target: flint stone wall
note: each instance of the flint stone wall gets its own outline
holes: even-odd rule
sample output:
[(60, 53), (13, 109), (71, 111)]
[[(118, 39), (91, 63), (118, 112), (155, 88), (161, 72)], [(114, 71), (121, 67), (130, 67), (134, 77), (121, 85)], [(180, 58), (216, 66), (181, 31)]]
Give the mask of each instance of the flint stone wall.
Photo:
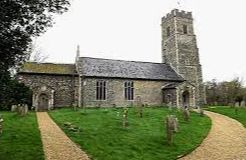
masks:
[[(125, 100), (124, 93), (124, 82), (129, 81), (133, 81), (134, 83), (134, 99), (138, 96), (140, 96), (143, 104), (154, 105), (159, 105), (157, 106), (163, 105), (164, 100), (163, 95), (162, 86), (166, 85), (169, 81), (157, 81), (141, 80), (119, 79), (110, 79), (88, 78), (84, 78), (82, 84), (83, 84), (82, 89), (82, 100), (83, 106), (88, 107), (111, 107), (116, 105), (116, 106), (120, 107), (127, 106), (131, 106), (135, 104), (135, 101), (133, 100)], [(102, 80), (106, 81), (106, 100), (96, 100), (96, 83), (98, 80)]]
[(71, 75), (57, 75), (51, 74), (53, 75), (37, 74), (18, 74), (18, 78), (20, 82), (22, 82), (28, 86), (32, 89), (38, 88), (41, 86), (45, 86), (53, 89), (54, 91), (54, 107), (60, 107), (71, 106), (75, 103), (77, 102), (77, 96), (78, 98), (77, 92), (74, 91), (78, 89), (78, 77)]

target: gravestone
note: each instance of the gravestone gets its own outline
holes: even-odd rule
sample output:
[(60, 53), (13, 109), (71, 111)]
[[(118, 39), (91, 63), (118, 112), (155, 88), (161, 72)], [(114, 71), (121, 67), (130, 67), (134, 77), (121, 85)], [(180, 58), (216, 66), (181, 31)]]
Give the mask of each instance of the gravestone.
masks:
[(167, 137), (167, 141), (170, 146), (173, 142), (173, 137), (175, 132), (178, 132), (178, 119), (173, 115), (168, 115), (166, 118), (165, 124), (166, 124)]
[(0, 115), (0, 134), (2, 134), (3, 130), (3, 120), (4, 122), (2, 115)]
[(190, 113), (188, 108), (184, 109), (183, 110), (183, 114), (184, 120), (188, 122), (190, 118)]
[(140, 117), (142, 118), (143, 116), (144, 104), (143, 104), (140, 96), (137, 96), (135, 102), (137, 109), (137, 111)]
[(245, 101), (241, 101), (241, 105), (239, 106), (244, 107), (245, 107)]
[(239, 107), (240, 105), (239, 101), (238, 103), (237, 101), (235, 104), (235, 107)]
[(123, 113), (123, 126), (124, 128), (128, 127), (128, 108), (124, 108)]
[(25, 116), (28, 112), (28, 105), (26, 103), (24, 106), (24, 114)]
[(135, 99), (134, 105), (135, 105), (134, 109), (134, 113), (139, 114), (140, 114), (141, 107), (142, 105), (142, 101), (140, 96), (137, 96)]
[(14, 112), (18, 111), (17, 110), (17, 105), (12, 105), (11, 107), (11, 111)]
[(236, 102), (235, 105), (235, 114), (238, 115), (239, 108), (240, 106), (239, 102)]
[(142, 104), (139, 109), (139, 114), (141, 119), (143, 117), (144, 105), (145, 104)]
[(137, 106), (141, 106), (142, 105), (142, 101), (140, 96), (137, 96), (135, 100), (135, 105)]
[(17, 107), (17, 113), (22, 116), (25, 116), (28, 112), (28, 105), (26, 104), (18, 104)]

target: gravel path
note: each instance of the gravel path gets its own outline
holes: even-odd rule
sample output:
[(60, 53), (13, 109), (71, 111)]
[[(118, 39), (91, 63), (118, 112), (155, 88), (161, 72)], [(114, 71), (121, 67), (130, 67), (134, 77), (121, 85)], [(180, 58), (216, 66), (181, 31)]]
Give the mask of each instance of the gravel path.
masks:
[(48, 160), (89, 160), (88, 156), (74, 143), (68, 138), (65, 134), (54, 122), (49, 116), (46, 112), (37, 112), (37, 116), (39, 127), (41, 134), (43, 146), (45, 154), (45, 159)]
[(180, 159), (181, 160), (246, 160), (246, 130), (242, 125), (242, 124), (235, 120), (223, 115), (211, 112), (205, 111), (205, 114), (209, 116), (212, 120), (212, 127), (210, 132), (201, 145), (190, 154)]

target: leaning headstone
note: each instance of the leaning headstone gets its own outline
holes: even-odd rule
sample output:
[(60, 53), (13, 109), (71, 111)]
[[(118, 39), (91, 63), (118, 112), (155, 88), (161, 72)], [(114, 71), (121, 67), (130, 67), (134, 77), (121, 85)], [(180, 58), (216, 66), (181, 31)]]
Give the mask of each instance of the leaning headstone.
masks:
[(0, 115), (0, 134), (2, 134), (3, 130), (3, 120), (4, 122), (2, 115)]
[(175, 132), (178, 132), (178, 119), (173, 115), (168, 115), (166, 118), (166, 123), (165, 121), (166, 126), (167, 136), (167, 141), (170, 146), (173, 142), (173, 137)]
[(123, 126), (124, 128), (128, 127), (128, 108), (124, 108), (123, 113)]
[(183, 110), (183, 116), (185, 121), (189, 121), (190, 117), (190, 113), (188, 108), (184, 109)]

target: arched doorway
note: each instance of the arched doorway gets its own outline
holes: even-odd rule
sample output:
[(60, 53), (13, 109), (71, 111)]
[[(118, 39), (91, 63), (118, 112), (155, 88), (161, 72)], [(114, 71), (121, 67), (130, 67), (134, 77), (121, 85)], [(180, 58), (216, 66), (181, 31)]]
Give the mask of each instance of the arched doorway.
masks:
[(42, 94), (39, 95), (38, 102), (38, 111), (47, 111), (48, 109), (49, 102), (48, 97), (47, 95), (42, 93)]
[(188, 91), (184, 91), (182, 95), (183, 106), (184, 108), (188, 108), (189, 106), (189, 97), (190, 95)]

